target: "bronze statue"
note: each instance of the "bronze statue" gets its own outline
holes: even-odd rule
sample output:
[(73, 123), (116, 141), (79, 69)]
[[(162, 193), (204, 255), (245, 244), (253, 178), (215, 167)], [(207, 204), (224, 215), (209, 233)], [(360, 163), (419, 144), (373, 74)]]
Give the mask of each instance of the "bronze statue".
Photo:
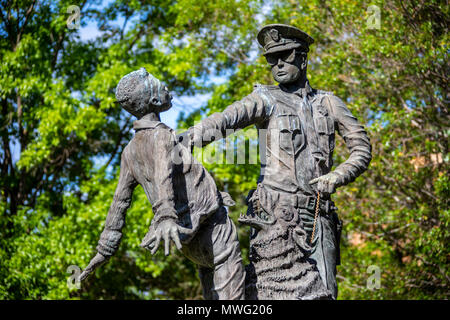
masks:
[(188, 150), (179, 143), (173, 130), (160, 121), (159, 113), (168, 110), (171, 106), (171, 96), (167, 88), (143, 68), (123, 77), (116, 88), (116, 98), (123, 108), (138, 118), (134, 123), (135, 135), (122, 153), (120, 175), (113, 201), (107, 216), (105, 226), (97, 246), (98, 252), (80, 276), (80, 280), (84, 279), (117, 251), (122, 235), (126, 212), (131, 203), (133, 190), (138, 184), (142, 186), (151, 204), (154, 215), (148, 232), (140, 245), (155, 254), (162, 239), (165, 245), (165, 255), (169, 254), (171, 242), (198, 266), (205, 299), (243, 299), (245, 274), (235, 227), (228, 215), (225, 205), (234, 205), (233, 201), (229, 195), (218, 190), (213, 179), (203, 166), (196, 161)]
[[(339, 250), (340, 234), (342, 225), (331, 197), (338, 187), (348, 184), (368, 168), (371, 158), (371, 145), (366, 132), (342, 101), (332, 93), (311, 88), (306, 75), (309, 46), (315, 41), (300, 29), (288, 25), (274, 24), (262, 27), (257, 37), (278, 86), (257, 84), (252, 93), (229, 106), (221, 113), (215, 113), (176, 138), (174, 131), (160, 122), (159, 113), (171, 107), (171, 97), (166, 87), (142, 68), (124, 77), (117, 87), (116, 96), (122, 107), (140, 119), (134, 123), (136, 134), (122, 154), (119, 183), (97, 248), (98, 252), (81, 276), (82, 280), (115, 253), (119, 245), (125, 220), (125, 213), (131, 202), (131, 194), (138, 183), (142, 185), (153, 208), (154, 218), (141, 246), (155, 253), (162, 239), (165, 244), (165, 254), (169, 254), (171, 240), (188, 257), (198, 265), (205, 299), (248, 299), (335, 299), (337, 295), (336, 268), (340, 261)], [(248, 212), (239, 218), (240, 222), (251, 227), (249, 263), (244, 273), (235, 226), (228, 216), (225, 206), (234, 204), (230, 196), (218, 190), (211, 176), (193, 157), (191, 152), (194, 145), (202, 147), (214, 140), (205, 137), (225, 136), (234, 130), (244, 128), (254, 124), (259, 130), (261, 173), (255, 190), (251, 190), (247, 197)], [(332, 171), (336, 131), (342, 136), (350, 152), (349, 158)]]
[[(248, 213), (239, 220), (252, 227), (249, 258), (251, 262), (247, 269), (246, 284), (246, 299), (324, 299), (337, 297), (336, 266), (340, 261), (339, 248), (341, 224), (330, 196), (338, 187), (348, 184), (366, 170), (371, 159), (371, 145), (366, 132), (342, 101), (332, 93), (311, 88), (307, 78), (307, 54), (314, 39), (299, 29), (288, 25), (274, 24), (263, 27), (259, 32), (257, 38), (264, 50), (264, 55), (272, 70), (272, 75), (279, 85), (256, 85), (254, 91), (240, 101), (233, 103), (222, 112), (213, 114), (178, 137), (188, 147), (195, 145), (204, 146), (211, 142), (202, 138), (206, 132), (217, 131), (222, 136), (226, 136), (228, 129), (241, 129), (254, 124), (259, 130), (264, 146), (260, 145), (261, 171), (256, 190), (252, 190), (247, 198)], [(332, 171), (335, 130), (342, 136), (350, 152), (349, 158)]]

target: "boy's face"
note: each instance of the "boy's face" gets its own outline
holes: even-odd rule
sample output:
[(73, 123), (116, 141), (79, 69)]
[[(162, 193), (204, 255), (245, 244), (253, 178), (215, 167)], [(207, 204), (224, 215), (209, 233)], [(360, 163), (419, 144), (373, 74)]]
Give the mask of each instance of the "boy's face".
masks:
[(151, 77), (152, 76), (148, 75), (146, 81), (145, 88), (151, 98), (150, 103), (158, 108), (158, 112), (166, 111), (166, 110), (170, 109), (172, 105), (171, 101), (173, 98), (169, 91), (167, 87), (159, 83), (159, 85), (151, 85)]
[(170, 107), (171, 109), (172, 104), (171, 102), (173, 98), (168, 89), (166, 86), (164, 86), (163, 91), (160, 96), (162, 105), (162, 107), (166, 107), (168, 108), (164, 110), (168, 110)]

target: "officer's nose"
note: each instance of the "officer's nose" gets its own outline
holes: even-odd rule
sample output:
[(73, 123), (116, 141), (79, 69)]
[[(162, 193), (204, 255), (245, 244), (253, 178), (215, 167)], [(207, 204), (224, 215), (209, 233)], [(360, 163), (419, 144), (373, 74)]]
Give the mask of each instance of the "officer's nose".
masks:
[(280, 67), (283, 67), (284, 65), (284, 63), (282, 59), (280, 58), (279, 57), (277, 65)]

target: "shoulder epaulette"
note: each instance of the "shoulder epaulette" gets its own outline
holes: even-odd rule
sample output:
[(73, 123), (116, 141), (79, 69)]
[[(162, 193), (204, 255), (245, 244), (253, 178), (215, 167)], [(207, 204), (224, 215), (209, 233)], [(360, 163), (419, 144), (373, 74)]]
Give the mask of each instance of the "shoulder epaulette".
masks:
[(269, 90), (273, 90), (272, 87), (274, 87), (278, 88), (277, 86), (269, 85), (255, 84), (254, 87), (254, 92), (258, 93), (259, 96), (265, 101), (266, 105), (266, 113), (267, 115), (271, 115), (275, 107), (275, 102), (272, 96), (269, 91)]
[(328, 91), (316, 89), (316, 93), (318, 94), (327, 95), (333, 95), (334, 97), (334, 93), (330, 91)]

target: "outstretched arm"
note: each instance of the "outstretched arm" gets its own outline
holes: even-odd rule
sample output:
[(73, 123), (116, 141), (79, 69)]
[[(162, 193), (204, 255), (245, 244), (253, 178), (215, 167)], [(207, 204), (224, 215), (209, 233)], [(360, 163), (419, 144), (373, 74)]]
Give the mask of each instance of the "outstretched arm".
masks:
[(222, 112), (215, 113), (203, 120), (198, 124), (192, 127), (186, 132), (180, 135), (182, 137), (180, 140), (185, 146), (190, 148), (193, 146), (203, 147), (210, 143), (221, 139), (232, 133), (237, 129), (241, 129), (264, 120), (272, 112), (273, 104), (271, 101), (270, 94), (266, 91), (268, 90), (258, 86), (253, 92), (239, 101), (235, 102), (229, 106)]
[(137, 186), (137, 182), (129, 169), (125, 152), (122, 153), (121, 166), (119, 180), (114, 196), (113, 201), (108, 213), (104, 229), (100, 237), (97, 248), (97, 255), (92, 260), (80, 276), (80, 280), (83, 280), (98, 267), (117, 251), (122, 237), (122, 231), (121, 231), (125, 224), (125, 218), (126, 212), (130, 205), (134, 188)]

